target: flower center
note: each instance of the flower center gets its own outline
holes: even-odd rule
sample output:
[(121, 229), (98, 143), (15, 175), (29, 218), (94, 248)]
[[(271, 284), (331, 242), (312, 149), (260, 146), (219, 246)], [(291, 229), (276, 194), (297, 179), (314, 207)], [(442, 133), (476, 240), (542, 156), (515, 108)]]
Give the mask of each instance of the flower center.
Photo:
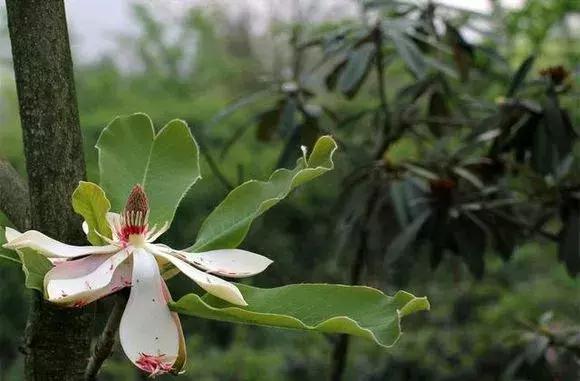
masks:
[(149, 209), (147, 197), (141, 185), (137, 184), (133, 188), (130, 194), (125, 207), (121, 215), (121, 228), (119, 234), (119, 238), (123, 243), (132, 245), (135, 247), (143, 247), (146, 242), (146, 234), (148, 230), (148, 221)]
[(172, 368), (172, 364), (166, 361), (166, 356), (164, 355), (157, 356), (141, 353), (139, 359), (137, 359), (136, 364), (139, 368), (148, 373), (152, 377), (170, 372), (171, 372)]

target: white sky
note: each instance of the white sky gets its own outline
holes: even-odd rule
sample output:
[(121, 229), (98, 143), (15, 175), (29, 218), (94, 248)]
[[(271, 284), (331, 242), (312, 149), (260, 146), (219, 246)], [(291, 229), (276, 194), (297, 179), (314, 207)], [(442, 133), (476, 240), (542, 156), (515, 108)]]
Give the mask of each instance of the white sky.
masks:
[[(136, 26), (131, 20), (131, 6), (136, 3), (145, 4), (155, 9), (156, 13), (168, 18), (177, 17), (187, 8), (193, 5), (202, 6), (218, 2), (230, 9), (241, 9), (250, 8), (258, 14), (262, 14), (266, 19), (268, 11), (274, 7), (291, 8), (294, 3), (299, 0), (162, 0), (66, 0), (67, 15), (72, 39), (71, 43), (73, 52), (77, 61), (90, 61), (115, 48), (115, 39), (118, 34), (129, 34), (136, 33)], [(441, 2), (475, 10), (486, 12), (490, 10), (491, 0), (438, 0)], [(520, 6), (525, 0), (503, 0), (504, 5), (512, 7)], [(331, 8), (338, 0), (319, 0), (319, 4)], [(0, 0), (2, 5), (5, 0)]]

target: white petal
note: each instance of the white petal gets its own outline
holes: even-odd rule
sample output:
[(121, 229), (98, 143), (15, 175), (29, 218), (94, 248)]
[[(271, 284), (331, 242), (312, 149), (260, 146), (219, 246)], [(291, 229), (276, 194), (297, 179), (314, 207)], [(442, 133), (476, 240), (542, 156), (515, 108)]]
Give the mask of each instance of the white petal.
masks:
[[(173, 371), (177, 373), (181, 372), (185, 366), (187, 358), (185, 338), (183, 332), (178, 313), (172, 311), (171, 314), (178, 329), (179, 333), (179, 347), (178, 356), (173, 366)], [(162, 280), (161, 284), (162, 284), (163, 293), (165, 298), (166, 304), (173, 301), (170, 293), (165, 282)]]
[(180, 259), (172, 255), (165, 252), (160, 248), (150, 244), (147, 247), (148, 250), (156, 255), (168, 260), (170, 262), (178, 269), (198, 284), (202, 288), (210, 294), (234, 304), (245, 306), (247, 304), (239, 290), (235, 285), (222, 279), (199, 270)]
[(120, 249), (115, 245), (97, 246), (75, 246), (62, 243), (43, 234), (35, 230), (31, 230), (21, 233), (13, 229), (7, 228), (6, 232), (7, 242), (2, 247), (15, 250), (22, 248), (30, 248), (48, 257), (59, 257), (72, 258), (92, 254), (107, 254), (116, 252)]
[(176, 361), (180, 353), (180, 328), (169, 310), (164, 293), (163, 282), (154, 256), (140, 248), (133, 251), (133, 267), (132, 280), (133, 284), (128, 302), (121, 320), (119, 333), (121, 344), (127, 357), (137, 366), (153, 375), (162, 373), (169, 370), (154, 373), (153, 369), (145, 367), (149, 361), (159, 361), (161, 367), (172, 366)]
[(114, 241), (118, 240), (118, 236), (117, 232), (120, 231), (121, 227), (121, 218), (120, 214), (112, 212), (107, 212), (106, 215), (106, 219), (112, 232), (112, 237)]
[(242, 278), (252, 276), (260, 273), (266, 269), (273, 261), (263, 256), (248, 251), (236, 249), (222, 249), (199, 253), (192, 253), (181, 251), (173, 251), (173, 254), (186, 261), (208, 272), (231, 278)]
[(111, 255), (92, 255), (81, 259), (68, 261), (59, 263), (46, 274), (44, 280), (46, 298), (50, 301), (59, 304), (80, 307), (107, 295), (131, 284), (131, 270), (130, 261), (125, 261), (130, 253), (127, 249)]
[(21, 233), (16, 230), (9, 227), (6, 227), (5, 230), (5, 237), (7, 242), (9, 242), (17, 238)]
[(86, 236), (87, 235), (89, 234), (89, 230), (88, 223), (85, 221), (83, 221), (82, 225), (82, 229)]

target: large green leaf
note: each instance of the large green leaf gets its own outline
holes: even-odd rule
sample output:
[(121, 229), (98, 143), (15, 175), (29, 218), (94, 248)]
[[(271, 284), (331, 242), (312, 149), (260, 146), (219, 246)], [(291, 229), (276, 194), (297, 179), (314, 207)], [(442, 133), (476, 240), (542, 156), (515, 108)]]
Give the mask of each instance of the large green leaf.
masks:
[(93, 183), (81, 181), (73, 193), (72, 198), (72, 204), (74, 211), (82, 216), (88, 225), (88, 232), (87, 237), (90, 243), (94, 245), (102, 245), (107, 243), (100, 236), (111, 237), (112, 233), (106, 218), (106, 214), (110, 209), (111, 205), (102, 188)]
[(190, 187), (200, 178), (199, 159), (199, 149), (186, 123), (180, 120), (173, 120), (163, 127), (156, 136), (151, 120), (147, 115), (139, 113), (133, 115), (117, 117), (104, 129), (96, 145), (99, 152), (100, 184), (107, 193), (114, 211), (121, 211), (134, 184), (142, 184), (148, 194), (151, 210), (149, 218), (151, 225), (171, 222), (180, 201)]
[(291, 170), (287, 169), (276, 170), (267, 181), (260, 181), (252, 180), (244, 183), (231, 191), (228, 195), (204, 221), (194, 245), (187, 250), (202, 251), (221, 248), (233, 248), (238, 246), (244, 239), (254, 219), (258, 217), (288, 195), (294, 188), (323, 174), (333, 168), (332, 156), (337, 147), (335, 142), (330, 136), (322, 136), (316, 143), (309, 157), (299, 159), (295, 168)]
[(298, 284), (269, 289), (263, 289), (237, 284), (247, 303), (246, 307), (235, 306), (208, 294), (202, 297), (195, 294), (188, 294), (176, 302), (170, 304), (171, 308), (179, 313), (203, 318), (237, 323), (334, 333), (343, 333), (366, 338), (374, 341), (379, 345), (387, 348), (395, 344), (401, 334), (400, 321), (402, 317), (415, 312), (429, 309), (429, 304), (426, 298), (418, 298), (402, 290), (392, 297), (386, 295), (380, 291), (369, 287), (322, 284)]

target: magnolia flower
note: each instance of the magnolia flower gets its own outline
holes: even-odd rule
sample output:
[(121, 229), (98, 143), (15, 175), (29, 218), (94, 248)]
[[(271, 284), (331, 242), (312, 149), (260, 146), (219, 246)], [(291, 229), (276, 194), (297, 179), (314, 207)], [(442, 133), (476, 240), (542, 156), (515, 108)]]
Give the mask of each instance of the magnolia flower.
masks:
[[(13, 249), (29, 248), (49, 258), (55, 265), (44, 277), (45, 298), (54, 303), (71, 307), (80, 307), (126, 287), (131, 287), (130, 294), (119, 328), (120, 342), (127, 357), (138, 367), (153, 376), (171, 372), (177, 373), (183, 369), (186, 357), (184, 339), (178, 315), (170, 311), (167, 305), (171, 297), (160, 272), (160, 267), (170, 264), (190, 278), (208, 293), (234, 304), (243, 306), (247, 304), (243, 296), (235, 285), (213, 275), (220, 275), (232, 278), (246, 277), (260, 273), (272, 263), (268, 258), (249, 252), (235, 249), (227, 249), (196, 253), (175, 250), (164, 245), (152, 243), (169, 228), (167, 223), (159, 229), (148, 227), (148, 201), (142, 186), (136, 185), (132, 190), (122, 214), (108, 213), (107, 219), (112, 231), (112, 238), (101, 236), (108, 244), (104, 246), (72, 246), (57, 241), (37, 231), (32, 230), (22, 233), (6, 227), (6, 248)], [(84, 222), (83, 229), (88, 233), (88, 226)]]

